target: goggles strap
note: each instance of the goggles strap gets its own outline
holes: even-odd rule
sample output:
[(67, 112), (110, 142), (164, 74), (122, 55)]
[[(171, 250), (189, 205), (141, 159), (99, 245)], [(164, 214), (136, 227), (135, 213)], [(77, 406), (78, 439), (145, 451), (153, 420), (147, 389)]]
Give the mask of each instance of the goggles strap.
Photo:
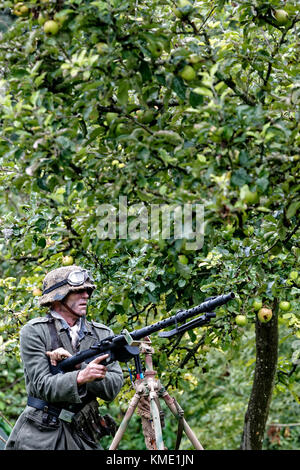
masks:
[(44, 290), (42, 294), (44, 295), (49, 293), (58, 288), (63, 286), (64, 285), (69, 284), (69, 285), (74, 287), (78, 287), (86, 282), (87, 279), (90, 279), (91, 282), (93, 282), (89, 275), (88, 275), (87, 271), (81, 271), (86, 273), (81, 283), (77, 284), (71, 283), (68, 278), (59, 282), (45, 290)]
[(62, 281), (61, 281), (56, 284), (45, 290), (44, 290), (42, 294), (44, 295), (49, 293), (54, 290), (64, 285), (68, 284), (68, 280), (67, 279)]

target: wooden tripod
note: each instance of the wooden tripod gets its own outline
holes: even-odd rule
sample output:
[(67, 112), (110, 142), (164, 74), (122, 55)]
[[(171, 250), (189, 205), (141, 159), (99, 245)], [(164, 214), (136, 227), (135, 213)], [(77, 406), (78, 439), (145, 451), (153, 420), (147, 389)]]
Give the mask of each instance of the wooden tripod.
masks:
[[(152, 355), (154, 351), (148, 336), (143, 341), (139, 342), (140, 353), (145, 354), (145, 358), (146, 370), (144, 376), (141, 374), (142, 377), (137, 379), (133, 384), (136, 392), (129, 404), (128, 408), (108, 450), (116, 450), (123, 436), (129, 422), (133, 414), (137, 407), (140, 415), (144, 415), (140, 410), (146, 406), (146, 411), (149, 417), (147, 421), (151, 428), (143, 425), (143, 432), (147, 449), (166, 450), (163, 439), (159, 399), (162, 398), (172, 413), (179, 421), (179, 435), (184, 430), (188, 438), (196, 450), (203, 450), (202, 446), (189, 426), (183, 416), (183, 411), (174, 398), (171, 397), (156, 377), (156, 372), (153, 367)], [(178, 449), (181, 436), (178, 435), (176, 446)]]

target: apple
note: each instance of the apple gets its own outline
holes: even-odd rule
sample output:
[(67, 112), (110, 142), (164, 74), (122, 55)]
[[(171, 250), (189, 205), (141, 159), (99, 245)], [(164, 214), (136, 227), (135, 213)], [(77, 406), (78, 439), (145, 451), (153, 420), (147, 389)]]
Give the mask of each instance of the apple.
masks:
[(107, 112), (106, 115), (106, 120), (107, 124), (111, 124), (113, 120), (117, 118), (118, 116), (118, 114), (113, 112)]
[(43, 28), (45, 33), (48, 34), (55, 35), (58, 33), (59, 29), (59, 25), (56, 21), (52, 20), (48, 20), (44, 23)]
[(237, 325), (241, 326), (245, 326), (247, 323), (247, 319), (245, 315), (240, 314), (236, 316), (235, 321)]
[(241, 189), (240, 192), (240, 196), (241, 200), (247, 204), (253, 204), (257, 203), (259, 199), (258, 194), (256, 191), (252, 192), (249, 188), (248, 185), (244, 185)]
[(189, 62), (193, 64), (196, 64), (203, 60), (202, 57), (196, 54), (191, 54), (188, 59)]
[(254, 299), (253, 306), (254, 309), (256, 310), (260, 310), (262, 307), (262, 301), (259, 299)]
[(155, 41), (151, 42), (147, 46), (153, 57), (157, 58), (161, 56), (164, 50), (164, 44), (161, 42), (153, 42)]
[(56, 21), (62, 26), (68, 18), (69, 12), (69, 10), (62, 10), (56, 13), (55, 14), (53, 19)]
[(44, 13), (39, 13), (39, 15), (37, 19), (39, 25), (42, 26), (43, 26), (48, 19), (48, 16), (43, 14)]
[(266, 323), (270, 321), (272, 317), (273, 314), (271, 309), (270, 309), (266, 307), (262, 307), (258, 312), (258, 318), (261, 323)]
[(115, 131), (115, 135), (118, 136), (124, 135), (124, 134), (128, 133), (128, 128), (126, 124), (121, 122), (122, 123), (117, 124)]
[(296, 271), (291, 271), (289, 274), (289, 278), (292, 280), (297, 280), (298, 276), (298, 272)]
[(140, 112), (137, 112), (137, 120), (142, 123), (147, 124), (153, 121), (155, 115), (153, 111), (151, 110), (141, 111), (140, 109)]
[(184, 255), (180, 255), (179, 254), (178, 259), (181, 264), (187, 265), (188, 263), (188, 258)]
[(73, 264), (73, 257), (71, 256), (66, 255), (68, 256), (63, 256), (62, 261), (63, 266), (69, 266)]
[(253, 204), (257, 202), (258, 200), (257, 192), (251, 192), (250, 190), (245, 194), (244, 199), (244, 201), (248, 204)]
[(42, 293), (41, 289), (37, 288), (34, 288), (32, 292), (33, 296), (41, 296), (42, 294)]
[(19, 2), (14, 6), (13, 13), (17, 16), (27, 16), (29, 11), (29, 9), (24, 3), (20, 2)]
[(288, 301), (280, 301), (279, 306), (280, 309), (284, 311), (289, 311), (291, 306), (290, 302)]
[(187, 65), (180, 71), (179, 75), (186, 81), (191, 81), (195, 79), (196, 77), (196, 73), (192, 66), (188, 65)]
[(102, 42), (98, 42), (95, 46), (99, 54), (103, 55), (108, 51), (109, 47), (106, 43)]
[(275, 10), (274, 15), (273, 15), (279, 25), (285, 25), (288, 21), (289, 16), (288, 14), (285, 10), (279, 9), (277, 10)]
[(182, 18), (188, 16), (191, 12), (193, 7), (192, 7), (191, 3), (187, 0), (179, 0), (177, 3), (177, 8), (173, 9), (173, 11), (176, 17), (181, 19)]

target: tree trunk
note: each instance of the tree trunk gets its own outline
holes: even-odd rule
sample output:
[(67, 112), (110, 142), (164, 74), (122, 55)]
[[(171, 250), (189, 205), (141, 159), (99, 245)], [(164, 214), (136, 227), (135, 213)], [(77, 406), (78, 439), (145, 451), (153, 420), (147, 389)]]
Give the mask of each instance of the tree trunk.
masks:
[(241, 446), (241, 450), (261, 450), (263, 442), (265, 427), (268, 415), (272, 394), (277, 365), (278, 351), (278, 302), (276, 299), (273, 306), (273, 315), (271, 319), (268, 323), (262, 323), (256, 318), (256, 364), (253, 385), (245, 417)]

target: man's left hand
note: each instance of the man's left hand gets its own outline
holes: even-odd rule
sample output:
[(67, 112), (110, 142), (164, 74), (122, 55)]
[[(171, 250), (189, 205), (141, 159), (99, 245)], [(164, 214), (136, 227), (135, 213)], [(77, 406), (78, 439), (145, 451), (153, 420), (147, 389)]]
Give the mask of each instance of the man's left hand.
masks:
[(72, 356), (72, 354), (63, 348), (61, 347), (57, 349), (52, 351), (47, 351), (46, 353), (50, 360), (51, 365), (56, 366), (58, 362), (68, 357)]

